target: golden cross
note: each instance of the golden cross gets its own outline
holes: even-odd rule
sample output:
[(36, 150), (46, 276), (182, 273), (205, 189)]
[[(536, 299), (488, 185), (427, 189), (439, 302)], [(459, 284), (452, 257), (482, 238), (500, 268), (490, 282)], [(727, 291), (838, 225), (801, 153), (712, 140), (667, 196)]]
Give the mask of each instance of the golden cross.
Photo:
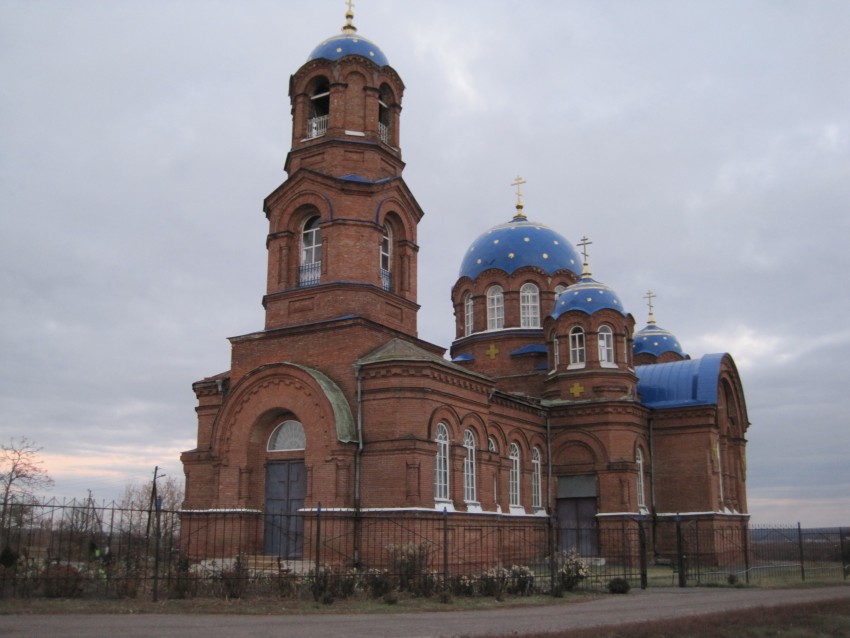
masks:
[(655, 324), (653, 311), (654, 307), (652, 301), (656, 296), (650, 289), (644, 297), (644, 299), (647, 299), (649, 310), (649, 318), (648, 323)]
[(576, 382), (569, 389), (570, 393), (576, 398), (580, 396), (585, 390), (585, 389), (580, 383)]
[(587, 246), (591, 245), (593, 242), (589, 240), (586, 236), (583, 236), (581, 240), (577, 245), (581, 247), (584, 259), (586, 265), (588, 260), (588, 255)]
[(347, 0), (346, 5), (347, 3), (348, 8), (347, 13), (352, 15), (354, 6), (353, 0)]
[(491, 343), (485, 353), (486, 354), (492, 359), (494, 359), (499, 352), (498, 348), (494, 345), (496, 344)]
[(520, 204), (522, 196), (521, 190), (521, 186), (527, 182), (519, 176), (517, 176), (515, 180), (510, 184), (516, 187), (517, 200)]

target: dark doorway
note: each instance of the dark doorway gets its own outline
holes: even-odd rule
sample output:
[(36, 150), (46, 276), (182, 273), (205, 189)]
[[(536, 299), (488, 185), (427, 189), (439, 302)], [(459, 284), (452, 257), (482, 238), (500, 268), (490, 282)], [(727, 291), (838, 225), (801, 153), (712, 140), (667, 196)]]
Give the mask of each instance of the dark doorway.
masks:
[(558, 516), (558, 540), (560, 549), (567, 550), (574, 548), (583, 556), (598, 556), (598, 550), (597, 530), (596, 521), (597, 505), (595, 497), (585, 497), (583, 498), (565, 498), (557, 500)]
[(302, 558), (303, 542), (303, 521), (297, 510), (303, 507), (306, 491), (306, 475), (304, 461), (268, 462), (266, 470), (264, 530), (264, 553), (288, 559), (298, 559)]

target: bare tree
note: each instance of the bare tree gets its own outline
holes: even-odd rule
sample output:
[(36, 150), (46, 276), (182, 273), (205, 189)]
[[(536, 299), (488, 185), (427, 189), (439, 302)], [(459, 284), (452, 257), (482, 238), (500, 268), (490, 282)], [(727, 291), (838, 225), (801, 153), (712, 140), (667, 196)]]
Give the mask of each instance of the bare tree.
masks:
[(20, 503), (31, 500), (39, 490), (50, 488), (54, 483), (43, 466), (43, 461), (38, 457), (42, 448), (23, 436), (20, 440), (11, 439), (9, 444), (0, 444), (0, 492), (2, 492), (2, 511), (0, 511), (0, 529), (5, 530), (10, 509), (10, 505), (14, 502)]

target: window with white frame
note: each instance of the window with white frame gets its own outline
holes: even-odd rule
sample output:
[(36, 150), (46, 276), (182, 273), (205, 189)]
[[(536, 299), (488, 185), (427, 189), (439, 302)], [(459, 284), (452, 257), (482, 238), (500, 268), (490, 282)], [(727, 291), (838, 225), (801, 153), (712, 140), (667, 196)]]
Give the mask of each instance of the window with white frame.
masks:
[(498, 444), (496, 438), (492, 435), (488, 435), (488, 452), (498, 453), (499, 449)]
[(614, 356), (614, 342), (612, 330), (609, 326), (605, 325), (600, 327), (598, 334), (599, 360), (602, 367), (609, 367), (615, 365)]
[(576, 326), (571, 329), (569, 336), (570, 338), (570, 367), (583, 367), (586, 361), (585, 350), (585, 334), (581, 327)]
[(532, 507), (536, 510), (542, 509), (542, 472), (541, 453), (539, 447), (534, 447), (532, 453)]
[(474, 305), (472, 293), (467, 293), (464, 298), (464, 332), (466, 336), (473, 334), (474, 324)]
[(468, 429), (464, 433), (464, 447), (466, 451), (466, 455), (464, 459), (464, 500), (467, 502), (477, 502), (476, 485), (476, 470), (475, 457), (476, 439), (474, 433)]
[(539, 289), (532, 283), (525, 283), (520, 290), (520, 302), (521, 328), (540, 328)]
[(515, 507), (520, 506), (520, 453), (519, 446), (515, 443), (511, 443), (509, 456), (510, 462), (509, 487), (510, 506)]
[(304, 224), (301, 235), (301, 264), (299, 270), (299, 286), (317, 285), (320, 281), (322, 254), (322, 242), (319, 217), (315, 216), (308, 219)]
[(644, 472), (644, 460), (642, 450), (637, 447), (636, 454), (636, 462), (638, 471), (637, 484), (637, 503), (639, 511), (646, 511)]
[(391, 270), (392, 258), (392, 231), (388, 224), (383, 226), (383, 234), (380, 253), (380, 271), (383, 290), (392, 291), (393, 287)]
[(267, 446), (267, 451), (277, 451), (304, 450), (306, 446), (306, 439), (304, 429), (301, 423), (295, 420), (286, 420), (279, 424), (270, 435)]
[(488, 330), (499, 330), (504, 328), (504, 297), (503, 290), (499, 285), (494, 285), (489, 288), (487, 292), (487, 308)]
[(437, 426), (435, 441), (437, 445), (437, 452), (435, 462), (435, 477), (434, 492), (435, 500), (441, 501), (445, 501), (449, 500), (449, 435), (448, 430), (445, 424), (441, 423)]

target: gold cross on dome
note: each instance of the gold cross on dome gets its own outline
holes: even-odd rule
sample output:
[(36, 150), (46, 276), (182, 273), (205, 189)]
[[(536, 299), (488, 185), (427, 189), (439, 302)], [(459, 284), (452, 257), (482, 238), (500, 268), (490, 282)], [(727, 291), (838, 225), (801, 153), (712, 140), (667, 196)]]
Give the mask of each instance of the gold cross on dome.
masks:
[(498, 355), (499, 351), (495, 344), (491, 343), (488, 348), (485, 352), (490, 358), (491, 359), (493, 359)]
[(649, 309), (649, 317), (648, 324), (655, 324), (653, 309), (654, 310), (653, 300), (656, 296), (650, 289), (644, 297), (647, 301)]
[(576, 382), (569, 388), (570, 393), (576, 398), (577, 398), (586, 390), (580, 383)]
[(526, 218), (522, 211), (523, 207), (521, 185), (527, 183), (524, 179), (519, 176), (517, 176), (515, 180), (510, 184), (516, 187), (517, 200), (516, 207), (517, 212), (516, 216), (520, 218)]
[(588, 255), (587, 246), (592, 245), (593, 242), (589, 240), (586, 236), (583, 236), (581, 240), (576, 244), (581, 247), (584, 259), (585, 265), (588, 260)]
[(353, 0), (347, 0), (346, 5), (347, 3), (347, 13), (353, 13), (354, 4)]

